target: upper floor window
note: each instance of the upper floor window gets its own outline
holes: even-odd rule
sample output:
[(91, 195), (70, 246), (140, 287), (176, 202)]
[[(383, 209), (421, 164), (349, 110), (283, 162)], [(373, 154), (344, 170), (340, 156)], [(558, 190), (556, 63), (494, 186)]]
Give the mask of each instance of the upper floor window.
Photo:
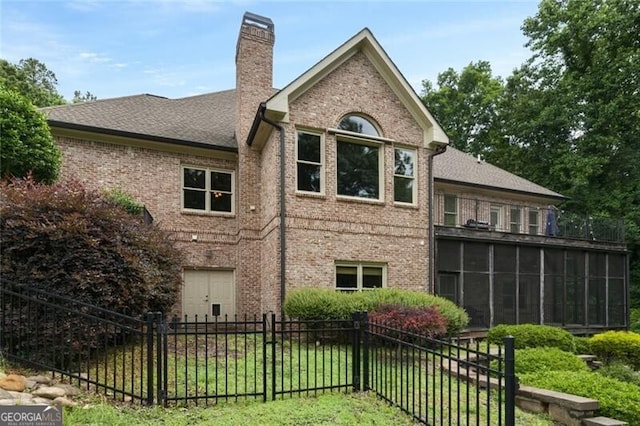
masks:
[(520, 227), (521, 225), (521, 209), (518, 207), (511, 207), (510, 210), (510, 232), (513, 233), (520, 233), (521, 231)]
[(234, 213), (234, 191), (235, 185), (233, 172), (228, 171), (191, 167), (184, 167), (182, 175), (182, 209), (206, 212)]
[(336, 289), (343, 291), (357, 291), (378, 288), (386, 287), (386, 266), (379, 264), (355, 263), (336, 263)]
[(337, 144), (337, 194), (347, 196), (371, 199), (381, 199), (382, 177), (382, 150), (380, 144), (369, 144), (338, 139)]
[(529, 213), (529, 234), (534, 235), (535, 235), (539, 234), (540, 222), (539, 218), (540, 216), (538, 211), (530, 208)]
[(415, 194), (416, 190), (415, 179), (415, 151), (410, 149), (396, 148), (394, 151), (395, 160), (394, 169), (394, 201), (403, 203), (414, 204), (416, 198)]
[(338, 126), (339, 129), (362, 134), (376, 137), (380, 136), (378, 131), (376, 127), (372, 122), (365, 118), (361, 116), (357, 115), (346, 115), (340, 122)]
[(502, 230), (502, 216), (503, 206), (496, 204), (492, 204), (490, 207), (490, 226), (495, 230)]
[(444, 194), (444, 222), (445, 226), (457, 226), (457, 196), (450, 194)]
[(297, 134), (297, 190), (302, 191), (320, 193), (324, 192), (323, 183), (323, 176), (324, 150), (321, 135), (300, 131)]

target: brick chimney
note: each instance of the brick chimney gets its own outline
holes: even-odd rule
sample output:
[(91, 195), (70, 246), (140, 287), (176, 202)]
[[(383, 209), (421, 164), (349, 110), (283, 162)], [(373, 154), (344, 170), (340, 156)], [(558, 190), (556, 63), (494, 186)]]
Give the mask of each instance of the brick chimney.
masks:
[(271, 19), (247, 12), (244, 14), (237, 43), (236, 54), (236, 136), (239, 145), (245, 143), (250, 128), (260, 103), (265, 101), (273, 94), (273, 48), (275, 40), (274, 26)]

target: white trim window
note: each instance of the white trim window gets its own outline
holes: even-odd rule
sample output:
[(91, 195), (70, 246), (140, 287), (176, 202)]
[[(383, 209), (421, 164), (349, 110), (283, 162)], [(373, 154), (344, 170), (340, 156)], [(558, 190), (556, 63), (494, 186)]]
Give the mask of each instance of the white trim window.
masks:
[(417, 188), (415, 184), (416, 180), (416, 171), (415, 167), (416, 157), (416, 151), (412, 149), (400, 148), (394, 148), (394, 201), (398, 203), (416, 205), (416, 194)]
[(503, 226), (503, 206), (498, 204), (491, 204), (490, 209), (490, 225), (494, 231), (495, 230), (501, 231)]
[(226, 214), (233, 214), (235, 211), (235, 175), (233, 171), (187, 166), (182, 167), (182, 210), (189, 211)]
[(458, 226), (458, 221), (457, 219), (458, 215), (458, 200), (456, 195), (452, 194), (444, 194), (444, 226)]
[(521, 233), (521, 222), (522, 224), (521, 213), (522, 213), (520, 207), (511, 206), (510, 209), (510, 233)]
[(530, 235), (536, 235), (540, 234), (540, 216), (539, 211), (532, 208), (530, 208), (528, 214), (529, 222), (528, 226)]
[(297, 137), (296, 152), (297, 166), (296, 171), (297, 191), (316, 193), (324, 193), (324, 145), (322, 135), (305, 131), (297, 131)]
[(383, 178), (383, 159), (384, 145), (364, 142), (346, 137), (340, 136), (337, 140), (337, 194), (341, 196), (377, 200), (383, 200), (384, 183)]
[(336, 289), (340, 291), (356, 291), (367, 290), (386, 287), (386, 265), (382, 264), (368, 263), (340, 262), (336, 262)]

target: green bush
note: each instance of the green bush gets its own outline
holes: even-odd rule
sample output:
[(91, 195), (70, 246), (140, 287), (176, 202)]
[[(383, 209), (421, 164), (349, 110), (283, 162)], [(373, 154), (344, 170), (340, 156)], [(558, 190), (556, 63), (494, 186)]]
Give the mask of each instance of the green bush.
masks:
[(574, 352), (576, 354), (590, 354), (591, 352), (590, 343), (589, 345), (590, 338), (586, 337), (580, 337), (576, 336), (575, 338), (574, 336), (574, 343), (575, 347)]
[(526, 349), (520, 349), (516, 351), (515, 360), (515, 370), (517, 374), (523, 374), (548, 371), (589, 371), (589, 368), (584, 361), (574, 354), (555, 348), (528, 348)]
[(605, 416), (628, 422), (631, 425), (640, 425), (640, 387), (611, 378), (585, 371), (544, 371), (542, 372), (519, 375), (520, 383), (526, 385), (567, 393), (598, 400), (600, 404), (599, 414)]
[(637, 333), (640, 333), (640, 308), (630, 309), (630, 331)]
[(618, 361), (615, 361), (607, 365), (601, 367), (595, 372), (598, 374), (625, 382), (634, 384), (640, 387), (640, 372), (635, 370), (629, 366), (625, 364)]
[(636, 369), (640, 369), (640, 334), (632, 332), (620, 331), (610, 331), (594, 335), (590, 340), (590, 346), (594, 355), (605, 363), (609, 363), (615, 360), (617, 360), (630, 365)]
[(105, 192), (105, 197), (124, 209), (128, 213), (133, 215), (137, 215), (142, 214), (144, 207), (141, 203), (137, 202), (132, 195), (125, 191), (118, 188), (114, 188), (110, 190)]
[(331, 289), (303, 288), (290, 291), (285, 299), (284, 308), (286, 315), (292, 318), (307, 320), (332, 319), (343, 319), (350, 318), (353, 313), (360, 311), (373, 311), (384, 305), (400, 305), (415, 308), (425, 308), (433, 306), (447, 319), (447, 334), (452, 335), (459, 333), (468, 324), (469, 318), (465, 311), (447, 299), (423, 292), (397, 289), (378, 289), (360, 292), (341, 292)]
[(567, 331), (557, 327), (544, 325), (526, 324), (514, 325), (500, 324), (488, 331), (487, 338), (487, 342), (495, 344), (503, 344), (504, 337), (511, 335), (515, 338), (515, 349), (522, 349), (534, 347), (554, 347), (569, 352), (574, 352), (575, 348), (574, 337)]

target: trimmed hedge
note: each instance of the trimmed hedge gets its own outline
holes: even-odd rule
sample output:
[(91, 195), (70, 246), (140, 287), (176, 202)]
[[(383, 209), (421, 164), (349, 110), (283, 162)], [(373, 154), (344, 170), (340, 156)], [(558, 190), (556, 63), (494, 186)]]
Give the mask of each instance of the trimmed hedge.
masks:
[(557, 348), (529, 348), (516, 350), (515, 361), (515, 370), (517, 374), (523, 374), (550, 371), (591, 371), (586, 363), (575, 354), (561, 350)]
[(487, 337), (487, 341), (494, 344), (503, 344), (504, 337), (511, 335), (515, 338), (515, 349), (522, 349), (534, 347), (554, 347), (569, 352), (574, 352), (575, 348), (574, 338), (572, 334), (563, 329), (556, 327), (544, 325), (526, 324), (514, 325), (500, 324), (489, 330)]
[(607, 363), (617, 360), (630, 365), (637, 369), (640, 369), (640, 334), (632, 332), (620, 331), (610, 331), (594, 335), (590, 340), (590, 346), (593, 353), (595, 355), (604, 362)]
[(577, 354), (590, 354), (591, 352), (590, 343), (589, 345), (590, 338), (588, 337), (576, 336), (574, 338), (575, 348), (574, 353)]
[(585, 371), (544, 371), (542, 372), (519, 375), (520, 383), (527, 385), (576, 395), (598, 400), (600, 404), (599, 415), (613, 418), (627, 422), (631, 425), (640, 425), (640, 387), (611, 378)]
[(447, 299), (423, 292), (398, 289), (378, 289), (359, 292), (342, 292), (331, 289), (309, 288), (301, 288), (288, 292), (283, 308), (286, 315), (292, 318), (305, 320), (349, 319), (354, 312), (365, 311), (371, 312), (384, 305), (398, 305), (415, 308), (435, 307), (439, 313), (447, 319), (447, 334), (455, 335), (468, 325), (469, 319), (468, 315), (463, 309)]
[(635, 308), (630, 310), (630, 331), (638, 333), (640, 333), (640, 308)]

